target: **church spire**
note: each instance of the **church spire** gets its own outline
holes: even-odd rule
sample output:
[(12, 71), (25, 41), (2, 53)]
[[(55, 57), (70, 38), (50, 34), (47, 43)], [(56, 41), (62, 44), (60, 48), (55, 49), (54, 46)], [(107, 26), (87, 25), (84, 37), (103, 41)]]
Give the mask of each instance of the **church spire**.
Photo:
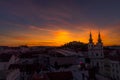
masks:
[(93, 43), (92, 35), (90, 31), (90, 34), (89, 43)]
[(98, 43), (102, 43), (102, 41), (101, 36), (99, 31), (98, 36)]

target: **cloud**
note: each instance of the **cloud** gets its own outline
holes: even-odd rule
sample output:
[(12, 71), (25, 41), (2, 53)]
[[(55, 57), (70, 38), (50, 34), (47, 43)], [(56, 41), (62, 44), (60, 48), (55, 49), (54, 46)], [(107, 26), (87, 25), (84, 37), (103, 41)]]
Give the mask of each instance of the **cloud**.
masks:
[[(50, 42), (56, 42), (62, 41), (79, 40), (88, 43), (89, 33), (91, 30), (93, 33), (94, 41), (97, 42), (97, 38), (99, 29), (101, 30), (101, 33), (105, 44), (119, 44), (119, 37), (118, 37), (120, 33), (119, 31), (120, 27), (119, 28), (120, 24), (118, 24), (120, 19), (119, 13), (120, 13), (117, 7), (114, 7), (111, 1), (110, 2), (107, 7), (105, 7), (107, 4), (106, 0), (104, 4), (102, 2), (104, 1), (97, 1), (99, 2), (84, 0), (86, 1), (76, 0), (50, 0), (52, 1), (46, 0), (2, 0), (0, 3), (0, 30), (1, 36), (5, 42), (9, 43), (9, 41), (5, 40), (10, 38), (11, 42), (16, 41), (21, 43), (26, 43), (31, 42), (32, 44), (40, 42)], [(117, 5), (114, 6), (118, 6), (118, 3)], [(97, 3), (101, 2), (100, 3), (100, 4)]]
[(53, 30), (47, 29), (34, 26), (30, 26), (31, 29), (42, 31), (52, 32), (56, 32)]

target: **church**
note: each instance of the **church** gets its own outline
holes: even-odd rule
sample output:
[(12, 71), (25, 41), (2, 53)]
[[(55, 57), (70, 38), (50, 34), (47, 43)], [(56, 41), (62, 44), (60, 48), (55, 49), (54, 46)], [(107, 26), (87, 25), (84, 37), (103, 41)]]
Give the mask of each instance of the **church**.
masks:
[(92, 67), (96, 67), (99, 71), (101, 74), (104, 69), (104, 55), (103, 48), (103, 44), (100, 33), (99, 31), (98, 36), (98, 40), (96, 44), (93, 42), (93, 40), (91, 32), (90, 33), (89, 37), (88, 50), (88, 56), (90, 60), (90, 64)]

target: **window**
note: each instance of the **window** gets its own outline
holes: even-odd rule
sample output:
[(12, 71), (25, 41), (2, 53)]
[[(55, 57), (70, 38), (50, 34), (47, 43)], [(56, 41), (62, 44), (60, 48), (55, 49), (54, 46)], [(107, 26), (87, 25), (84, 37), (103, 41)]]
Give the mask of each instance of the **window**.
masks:
[(120, 71), (116, 70), (117, 73), (120, 73), (118, 72)]
[(116, 69), (118, 67), (117, 63), (116, 65)]
[(114, 65), (114, 63), (112, 63), (112, 68)]
[(118, 74), (117, 79), (119, 80), (119, 76)]
[(97, 61), (97, 66), (99, 66), (99, 63)]
[(96, 56), (98, 56), (98, 53), (96, 53)]
[(114, 68), (112, 70), (114, 73)]

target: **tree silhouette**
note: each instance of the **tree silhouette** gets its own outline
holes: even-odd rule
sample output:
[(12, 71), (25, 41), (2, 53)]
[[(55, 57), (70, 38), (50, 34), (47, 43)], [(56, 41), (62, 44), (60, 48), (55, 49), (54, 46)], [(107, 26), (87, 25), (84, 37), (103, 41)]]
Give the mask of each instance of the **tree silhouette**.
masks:
[(66, 43), (61, 47), (63, 48), (67, 48), (71, 49), (75, 51), (82, 50), (86, 50), (87, 48), (87, 44), (84, 43), (79, 41), (73, 41), (71, 42)]

